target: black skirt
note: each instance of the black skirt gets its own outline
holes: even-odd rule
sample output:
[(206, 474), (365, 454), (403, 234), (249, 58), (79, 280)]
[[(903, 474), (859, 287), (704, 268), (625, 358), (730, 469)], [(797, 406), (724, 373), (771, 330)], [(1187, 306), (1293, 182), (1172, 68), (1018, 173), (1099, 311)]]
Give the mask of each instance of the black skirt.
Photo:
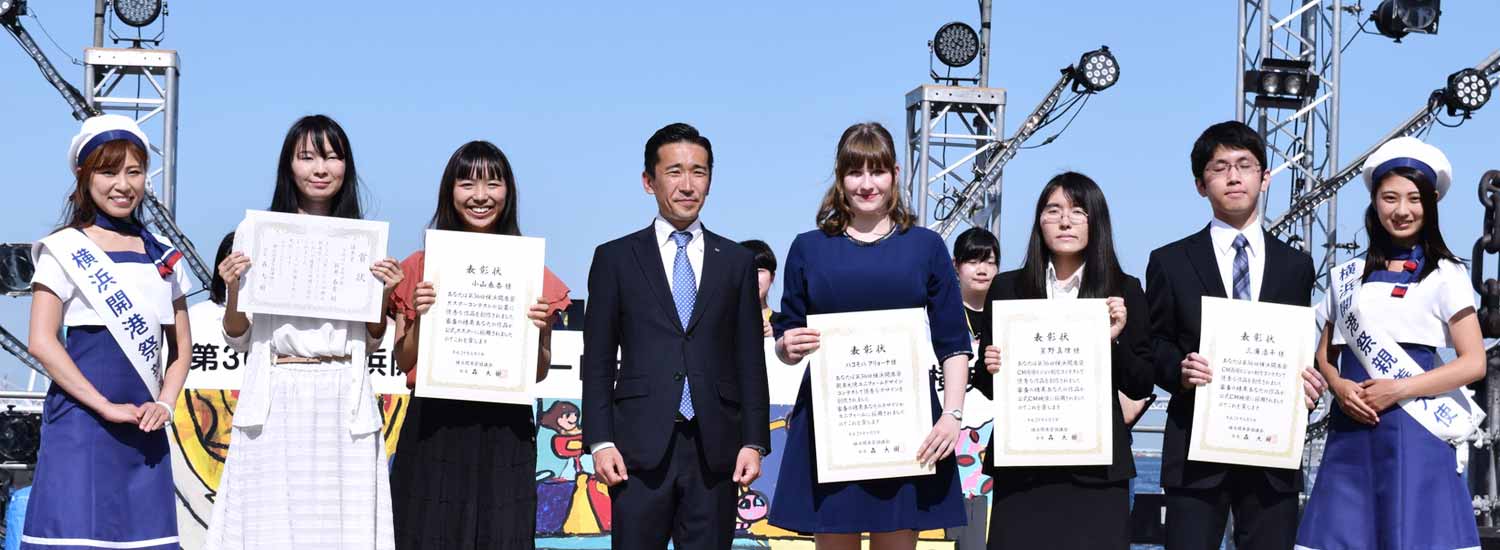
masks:
[(397, 547), (404, 550), (430, 549), (461, 550), (530, 550), (535, 548), (536, 499), (535, 476), (536, 457), (535, 432), (530, 406), (480, 403), (442, 399), (411, 397), (391, 471), (392, 504)]
[(988, 550), (1023, 549), (1087, 550), (1110, 549), (1125, 550), (1129, 548), (1129, 480), (1097, 485), (1079, 483), (1067, 475), (1047, 475), (1038, 477), (1018, 485), (995, 485), (991, 511), (988, 544)]

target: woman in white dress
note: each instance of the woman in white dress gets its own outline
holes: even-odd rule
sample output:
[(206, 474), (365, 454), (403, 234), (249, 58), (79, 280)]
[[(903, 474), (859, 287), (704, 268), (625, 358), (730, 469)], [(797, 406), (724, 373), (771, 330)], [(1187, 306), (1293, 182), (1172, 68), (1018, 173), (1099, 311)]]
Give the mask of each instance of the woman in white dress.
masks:
[[(387, 324), (269, 315), (251, 317), (237, 309), (239, 280), (252, 266), (252, 259), (236, 251), (217, 266), (229, 290), (223, 329), (228, 343), (248, 355), (247, 369), (233, 420), (231, 443), (211, 519), (205, 549), (309, 549), (394, 549), (387, 458), (381, 433), (382, 419), (367, 376), (367, 353), (383, 336)], [(271, 211), (350, 218), (361, 218), (354, 158), (343, 128), (327, 116), (315, 115), (299, 119), (287, 133), (280, 156)], [(395, 258), (375, 262), (370, 271), (384, 283), (386, 300), (403, 275)]]

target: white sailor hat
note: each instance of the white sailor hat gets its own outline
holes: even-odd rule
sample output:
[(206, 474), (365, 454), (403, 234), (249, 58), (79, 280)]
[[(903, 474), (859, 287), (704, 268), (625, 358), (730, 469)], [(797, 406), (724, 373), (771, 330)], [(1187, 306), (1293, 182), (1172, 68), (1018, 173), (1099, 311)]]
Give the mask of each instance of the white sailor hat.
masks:
[(130, 141), (144, 151), (149, 150), (147, 137), (132, 118), (115, 114), (106, 114), (92, 117), (84, 121), (78, 135), (74, 136), (68, 151), (69, 170), (75, 170), (98, 147), (108, 142), (122, 139)]
[(1441, 200), (1450, 186), (1452, 167), (1450, 161), (1441, 150), (1414, 137), (1398, 137), (1387, 142), (1370, 155), (1362, 169), (1365, 186), (1373, 192), (1376, 185), (1391, 169), (1399, 167), (1413, 168), (1425, 174), (1433, 183), (1437, 199)]

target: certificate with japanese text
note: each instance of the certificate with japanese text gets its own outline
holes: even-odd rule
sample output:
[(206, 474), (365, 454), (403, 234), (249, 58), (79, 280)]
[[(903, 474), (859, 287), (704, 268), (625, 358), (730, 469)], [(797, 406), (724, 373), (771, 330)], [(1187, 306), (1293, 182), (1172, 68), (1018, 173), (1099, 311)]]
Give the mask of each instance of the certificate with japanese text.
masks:
[(531, 404), (539, 351), (539, 331), (525, 314), (542, 293), (545, 243), (543, 239), (467, 232), (428, 230), (425, 235), (425, 279), (433, 284), (437, 296), (434, 305), (421, 319), (415, 396), (502, 403)]
[(1304, 403), (1302, 370), (1312, 365), (1315, 346), (1314, 310), (1307, 307), (1209, 297), (1203, 297), (1200, 354), (1206, 358), (1212, 371), (1212, 382), (1194, 389), (1194, 415), (1188, 453), (1189, 460), (1291, 469), (1300, 468), (1308, 412)]
[(242, 279), (238, 297), (238, 309), (243, 312), (378, 323), (381, 314), (383, 284), (369, 271), (373, 264), (386, 257), (388, 230), (387, 222), (259, 211), (248, 211), (236, 231), (233, 249), (247, 255), (253, 263)]
[(921, 444), (934, 425), (928, 369), (920, 351), (922, 346), (931, 347), (925, 310), (910, 309), (810, 315), (806, 326), (820, 331), (820, 349), (809, 357), (818, 483), (928, 475), (936, 470), (916, 461)]
[(994, 424), (994, 466), (1052, 466), (1109, 465), (1113, 460), (1113, 412), (1116, 402), (1112, 379), (1108, 308), (1104, 299), (1052, 300), (1000, 300), (992, 303), (995, 345), (1001, 349), (1001, 364), (994, 381), (995, 418), (1005, 420)]

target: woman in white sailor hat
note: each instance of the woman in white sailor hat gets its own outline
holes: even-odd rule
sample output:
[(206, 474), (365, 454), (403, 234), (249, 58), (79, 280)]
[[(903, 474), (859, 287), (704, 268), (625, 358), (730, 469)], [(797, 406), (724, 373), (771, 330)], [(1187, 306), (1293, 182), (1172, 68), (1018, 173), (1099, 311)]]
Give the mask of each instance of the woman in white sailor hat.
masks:
[[(69, 165), (75, 178), (60, 228), (33, 247), (35, 268), (28, 348), (41, 362), (53, 382), (44, 402), (42, 437), (33, 487), (23, 529), (21, 549), (126, 548), (156, 550), (179, 549), (168, 441), (163, 427), (169, 421), (187, 372), (191, 346), (184, 294), (189, 286), (186, 270), (176, 268), (182, 254), (140, 225), (136, 213), (145, 193), (149, 141), (130, 117), (106, 115), (87, 119), (69, 149)], [(59, 327), (66, 327), (65, 339), (59, 340)]]
[[(1451, 165), (1440, 149), (1406, 136), (1386, 143), (1367, 160), (1362, 174), (1372, 197), (1364, 221), (1370, 243), (1364, 260), (1353, 260), (1335, 269), (1324, 306), (1331, 312), (1315, 358), (1337, 400), (1320, 472), (1304, 513), (1297, 540), (1298, 549), (1454, 549), (1479, 547), (1476, 523), (1462, 473), (1467, 454), (1465, 443), (1483, 414), (1471, 416), (1472, 403), (1462, 388), (1485, 375), (1485, 354), (1468, 273), (1463, 263), (1449, 250), (1439, 230), (1438, 204), (1451, 183)], [(1457, 358), (1444, 363), (1436, 352), (1440, 348), (1455, 348)]]

